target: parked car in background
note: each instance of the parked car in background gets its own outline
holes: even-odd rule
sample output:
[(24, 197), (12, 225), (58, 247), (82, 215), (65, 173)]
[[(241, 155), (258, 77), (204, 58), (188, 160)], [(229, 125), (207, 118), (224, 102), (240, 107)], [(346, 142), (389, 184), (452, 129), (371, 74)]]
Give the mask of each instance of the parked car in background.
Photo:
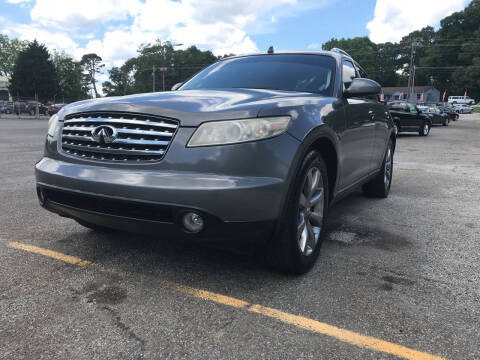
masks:
[(265, 257), (276, 267), (292, 273), (304, 273), (312, 267), (319, 254), (330, 204), (361, 187), (368, 196), (386, 198), (390, 190), (396, 139), (392, 120), (387, 107), (378, 101), (381, 86), (368, 78), (362, 68), (345, 52), (336, 49), (331, 51), (273, 52), (225, 58), (201, 71), (175, 91), (90, 100), (68, 105), (50, 119), (44, 157), (35, 166), (39, 203), (48, 210), (73, 219), (91, 229), (111, 228), (125, 231), (164, 234), (170, 231), (197, 240), (218, 241), (255, 239), (265, 250)]
[(467, 96), (449, 96), (448, 99), (448, 103), (451, 104), (455, 105), (456, 104), (464, 104), (471, 105), (475, 104), (475, 100)]
[(428, 136), (432, 125), (432, 121), (430, 117), (417, 108), (415, 104), (399, 101), (388, 103), (389, 110), (393, 119), (397, 133), (404, 132), (417, 132), (421, 136)]
[(13, 113), (13, 103), (5, 100), (1, 100), (3, 101), (0, 101), (0, 113), (10, 114)]
[(455, 110), (453, 107), (449, 106), (439, 105), (438, 108), (442, 112), (448, 115), (451, 121), (457, 121), (459, 117), (459, 115)]
[(456, 104), (454, 108), (457, 113), (462, 114), (469, 114), (473, 113), (473, 108), (470, 106), (463, 104)]
[[(25, 108), (26, 113), (27, 113), (33, 116), (36, 115), (36, 111), (37, 103), (36, 101), (28, 101), (26, 105), (26, 110)], [(48, 107), (45, 105), (39, 102), (38, 103), (38, 110), (40, 115), (47, 115), (48, 113)]]
[(431, 117), (432, 123), (432, 125), (437, 125), (448, 126), (450, 122), (450, 116), (447, 114), (443, 112), (436, 106), (432, 106), (428, 108), (428, 110), (424, 113)]
[(57, 113), (66, 105), (64, 104), (53, 104), (48, 107), (48, 115), (52, 116), (53, 115)]

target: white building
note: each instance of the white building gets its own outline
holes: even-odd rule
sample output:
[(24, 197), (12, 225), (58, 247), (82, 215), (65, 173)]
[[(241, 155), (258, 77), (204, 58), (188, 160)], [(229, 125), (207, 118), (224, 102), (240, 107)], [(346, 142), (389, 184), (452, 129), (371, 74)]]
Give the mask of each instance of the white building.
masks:
[(0, 100), (3, 100), (12, 101), (8, 88), (9, 84), (9, 78), (5, 76), (0, 75)]

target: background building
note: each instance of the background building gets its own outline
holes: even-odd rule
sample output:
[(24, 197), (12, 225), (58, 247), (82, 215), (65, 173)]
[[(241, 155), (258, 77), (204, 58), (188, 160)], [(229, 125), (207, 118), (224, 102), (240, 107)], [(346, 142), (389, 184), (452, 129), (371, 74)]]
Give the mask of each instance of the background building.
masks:
[[(436, 103), (441, 101), (441, 94), (439, 90), (431, 86), (415, 86), (411, 95), (408, 99), (408, 87), (386, 87), (382, 88), (384, 95), (385, 100), (389, 101), (396, 100), (408, 100), (413, 103)], [(423, 101), (422, 98), (422, 93), (423, 95)]]
[(0, 100), (12, 101), (11, 97), (10, 96), (8, 88), (9, 84), (9, 78), (5, 76), (0, 75)]

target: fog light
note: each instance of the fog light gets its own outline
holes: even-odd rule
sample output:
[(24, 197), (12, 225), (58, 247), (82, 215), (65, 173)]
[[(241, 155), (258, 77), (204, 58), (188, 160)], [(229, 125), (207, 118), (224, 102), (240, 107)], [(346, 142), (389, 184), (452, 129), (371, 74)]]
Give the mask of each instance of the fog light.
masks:
[(193, 212), (188, 212), (183, 216), (182, 220), (184, 228), (189, 232), (196, 233), (200, 232), (203, 229), (204, 225), (204, 221), (202, 217), (198, 214)]

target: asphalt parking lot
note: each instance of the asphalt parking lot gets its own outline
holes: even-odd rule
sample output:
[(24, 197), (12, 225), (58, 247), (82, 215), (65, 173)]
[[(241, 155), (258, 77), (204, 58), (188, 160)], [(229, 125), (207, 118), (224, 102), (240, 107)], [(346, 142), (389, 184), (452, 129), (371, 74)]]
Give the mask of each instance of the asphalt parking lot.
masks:
[(480, 359), (480, 114), (463, 115), (448, 127), (434, 127), (428, 137), (401, 134), (397, 141), (393, 183), (390, 196), (387, 200), (368, 199), (359, 192), (343, 200), (331, 210), (328, 231), (318, 263), (309, 274), (299, 277), (289, 277), (264, 268), (249, 254), (165, 238), (160, 234), (155, 238), (119, 233), (95, 233), (70, 220), (46, 212), (37, 204), (32, 166), (41, 157), (47, 120), (0, 119), (0, 359), (218, 359), (397, 359)]

